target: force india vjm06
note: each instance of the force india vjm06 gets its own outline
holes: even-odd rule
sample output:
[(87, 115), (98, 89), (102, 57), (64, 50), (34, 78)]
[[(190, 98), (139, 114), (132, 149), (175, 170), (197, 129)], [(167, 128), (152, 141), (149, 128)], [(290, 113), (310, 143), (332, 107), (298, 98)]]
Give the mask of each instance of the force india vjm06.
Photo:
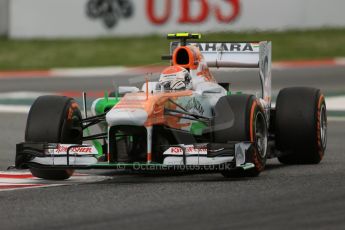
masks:
[[(71, 98), (60, 96), (41, 96), (33, 103), (28, 116), (24, 143), (17, 144), (15, 166), (19, 169), (29, 168), (34, 176), (46, 179), (68, 179), (75, 169), (110, 168), (118, 169), (193, 170), (221, 172), (225, 177), (238, 176), (256, 176), (264, 169), (267, 158), (278, 157), (279, 161), (286, 164), (308, 163), (313, 164), (319, 163), (324, 155), (327, 139), (327, 123), (325, 99), (319, 89), (299, 87), (282, 89), (279, 93), (275, 108), (271, 108), (271, 42), (198, 42), (199, 34), (180, 33), (167, 35), (169, 39), (176, 40), (170, 43), (170, 55), (164, 57), (170, 60), (171, 65), (162, 72), (159, 82), (146, 82), (141, 89), (134, 87), (119, 87), (118, 92), (122, 97), (107, 95), (94, 101), (91, 109), (92, 115), (87, 118), (84, 93), (84, 117), (82, 117), (78, 104)], [(261, 84), (259, 96), (245, 94), (232, 94), (227, 84), (217, 84), (208, 67), (227, 68), (257, 68)], [(90, 135), (89, 126), (98, 125), (102, 131), (97, 134)], [(93, 144), (84, 144), (89, 140)]]

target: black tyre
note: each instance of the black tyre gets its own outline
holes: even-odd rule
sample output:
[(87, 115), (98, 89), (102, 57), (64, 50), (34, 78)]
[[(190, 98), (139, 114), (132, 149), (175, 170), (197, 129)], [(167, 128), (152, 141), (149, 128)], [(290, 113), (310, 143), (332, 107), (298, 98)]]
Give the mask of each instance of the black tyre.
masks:
[[(82, 128), (80, 122), (82, 118), (78, 105), (73, 99), (61, 96), (42, 96), (37, 98), (31, 107), (28, 117), (26, 126), (25, 139), (26, 142), (44, 142), (53, 143), (76, 144), (82, 144)], [(55, 170), (32, 168), (30, 170), (33, 175), (40, 178), (54, 180), (59, 180), (68, 179), (73, 174), (73, 170)]]
[(293, 88), (287, 88), (280, 91), (276, 103), (276, 117), (275, 121), (276, 137), (276, 148), (282, 153), (277, 157), (281, 163), (290, 164), (318, 164), (322, 159), (325, 152), (327, 141), (327, 121), (326, 106), (324, 97), (319, 89), (303, 87), (295, 87)]
[(268, 132), (265, 114), (262, 108), (258, 103), (255, 97), (251, 95), (242, 95), (223, 96), (217, 103), (215, 107), (214, 130), (214, 139), (216, 143), (225, 143), (229, 141), (249, 141), (255, 143), (256, 148), (250, 148), (250, 158), (245, 160), (254, 164), (254, 168), (247, 170), (223, 171), (222, 173), (225, 177), (250, 176), (257, 176), (264, 169), (267, 156), (267, 138)]

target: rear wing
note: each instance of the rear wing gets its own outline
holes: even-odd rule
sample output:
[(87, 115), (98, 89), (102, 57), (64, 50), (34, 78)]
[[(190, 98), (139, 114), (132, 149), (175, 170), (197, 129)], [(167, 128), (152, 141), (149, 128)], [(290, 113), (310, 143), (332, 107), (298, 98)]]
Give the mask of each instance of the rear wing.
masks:
[[(197, 46), (203, 55), (209, 67), (214, 67), (221, 68), (219, 67), (236, 68), (260, 68), (260, 63), (264, 63), (265, 58), (269, 63), (271, 60), (271, 42), (262, 42), (231, 43), (215, 42), (209, 42), (205, 43), (199, 42), (190, 42), (186, 44), (191, 45)], [(180, 46), (180, 42), (170, 42), (170, 54), (172, 55), (174, 50), (179, 46)]]
[[(191, 41), (186, 43), (188, 45), (192, 45), (197, 46), (203, 55), (207, 63), (208, 67), (225, 68), (258, 68), (261, 81), (264, 100), (270, 104), (271, 98), (271, 65), (272, 57), (271, 53), (272, 47), (271, 42), (266, 41), (256, 42), (197, 42)], [(177, 41), (170, 42), (170, 55), (172, 55), (175, 49), (180, 46), (181, 42)]]

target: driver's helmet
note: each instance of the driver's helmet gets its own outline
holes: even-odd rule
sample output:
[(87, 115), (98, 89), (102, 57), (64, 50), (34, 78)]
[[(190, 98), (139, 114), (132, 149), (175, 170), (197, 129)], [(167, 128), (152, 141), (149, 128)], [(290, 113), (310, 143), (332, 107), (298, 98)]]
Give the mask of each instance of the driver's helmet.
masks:
[(165, 90), (178, 90), (191, 89), (192, 87), (190, 74), (188, 70), (182, 67), (178, 66), (170, 66), (163, 70), (160, 76), (159, 81), (160, 86)]

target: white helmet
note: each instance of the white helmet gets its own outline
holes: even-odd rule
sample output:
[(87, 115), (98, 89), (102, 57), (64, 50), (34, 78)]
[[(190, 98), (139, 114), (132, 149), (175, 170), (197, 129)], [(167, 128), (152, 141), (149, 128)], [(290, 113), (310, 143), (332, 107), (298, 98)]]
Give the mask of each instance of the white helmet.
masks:
[(160, 76), (159, 81), (160, 86), (166, 90), (178, 90), (191, 89), (191, 79), (189, 71), (182, 67), (178, 66), (170, 66), (163, 70), (163, 71)]

